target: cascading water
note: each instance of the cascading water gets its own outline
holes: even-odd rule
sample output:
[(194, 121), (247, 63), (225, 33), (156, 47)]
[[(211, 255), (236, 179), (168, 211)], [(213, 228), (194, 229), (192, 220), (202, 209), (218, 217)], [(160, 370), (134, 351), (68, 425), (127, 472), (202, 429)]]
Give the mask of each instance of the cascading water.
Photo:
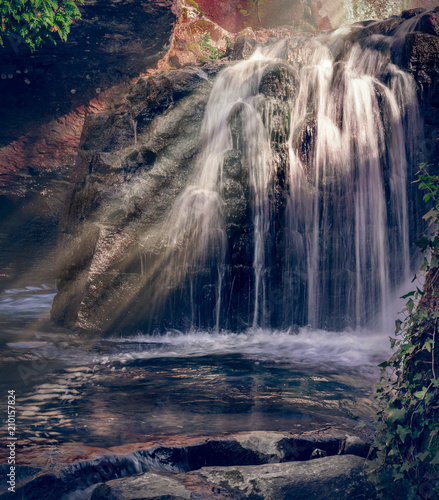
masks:
[[(292, 133), (290, 139), (290, 183), (293, 194), (289, 200), (287, 226), (292, 234), (286, 250), (291, 263), (284, 290), (292, 286), (300, 270), (306, 273), (307, 279), (304, 285), (304, 299), (307, 303), (307, 317), (302, 319), (313, 326), (326, 326), (324, 322), (338, 317), (335, 324), (365, 325), (377, 313), (385, 314), (389, 297), (397, 284), (407, 278), (409, 271), (409, 228), (407, 198), (408, 155), (413, 155), (405, 138), (419, 128), (404, 130), (404, 119), (416, 106), (416, 95), (411, 78), (391, 63), (388, 54), (355, 44), (343, 61), (334, 64), (330, 39), (328, 45), (313, 49), (314, 61), (301, 69), (301, 86), (292, 115)], [(311, 135), (311, 146), (303, 155), (303, 146), (300, 142), (305, 126)], [(412, 120), (418, 120), (416, 110)]]
[(391, 62), (391, 48), (397, 37), (374, 35), (353, 43), (358, 27), (344, 27), (331, 34), (314, 39), (283, 40), (255, 51), (251, 58), (224, 69), (215, 81), (202, 124), (202, 150), (198, 157), (195, 178), (176, 203), (169, 219), (165, 285), (157, 294), (155, 303), (165, 303), (170, 289), (178, 290), (179, 314), (188, 316), (192, 327), (235, 328), (263, 326), (282, 327), (297, 325), (336, 329), (383, 323), (388, 306), (388, 300), (410, 273), (410, 212), (406, 190), (412, 179), (414, 146), (420, 129), (415, 84), (411, 77)]
[[(223, 71), (218, 77), (208, 103), (203, 124), (203, 150), (197, 161), (197, 183), (189, 186), (180, 198), (171, 212), (170, 221), (168, 252), (174, 256), (168, 270), (167, 285), (172, 281), (184, 279), (191, 267), (196, 270), (203, 266), (213, 255), (217, 271), (216, 299), (215, 308), (215, 328), (219, 330), (223, 290), (222, 285), (225, 270), (226, 246), (226, 232), (223, 211), (223, 200), (220, 194), (224, 192), (223, 169), (223, 158), (225, 153), (233, 148), (233, 140), (229, 125), (230, 116), (237, 103), (241, 105), (243, 127), (241, 141), (245, 146), (245, 157), (249, 167), (249, 182), (251, 191), (254, 232), (254, 253), (253, 258), (254, 280), (254, 289), (253, 326), (257, 326), (260, 318), (265, 316), (259, 309), (264, 307), (265, 299), (264, 267), (265, 263), (264, 237), (270, 230), (268, 187), (272, 168), (269, 128), (264, 125), (261, 115), (258, 111), (258, 91), (263, 72), (271, 58), (276, 57), (279, 48), (275, 46), (267, 49), (264, 54), (257, 51), (250, 61), (243, 61)], [(194, 310), (193, 285), (191, 280), (191, 318), (194, 319)]]

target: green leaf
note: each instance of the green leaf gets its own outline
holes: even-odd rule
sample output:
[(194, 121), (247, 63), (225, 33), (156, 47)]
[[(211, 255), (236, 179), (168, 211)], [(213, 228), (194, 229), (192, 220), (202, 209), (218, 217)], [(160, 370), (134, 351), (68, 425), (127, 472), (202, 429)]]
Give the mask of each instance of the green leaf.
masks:
[(415, 245), (419, 248), (424, 252), (430, 247), (430, 239), (426, 236), (422, 236), (419, 240), (415, 242)]
[(398, 425), (397, 429), (397, 433), (403, 444), (405, 441), (405, 439), (408, 434), (410, 434), (410, 429), (402, 426), (400, 425)]
[(64, 39), (69, 32), (72, 18), (79, 18), (81, 14), (77, 8), (76, 3), (83, 4), (85, 0), (13, 0), (15, 1), (2, 0), (0, 3), (0, 14), (4, 19), (4, 28), (0, 27), (3, 35), (17, 34), (21, 36), (23, 42), (27, 44), (33, 52), (38, 45), (47, 42), (55, 42), (51, 32), (55, 28), (59, 36)]
[(419, 460), (423, 462), (427, 457), (429, 455), (429, 451), (425, 451), (425, 452), (420, 453), (415, 456), (419, 459)]
[(401, 466), (400, 471), (403, 472), (408, 472), (411, 468), (411, 466), (409, 462), (406, 462)]
[[(438, 210), (434, 208), (431, 208), (428, 213), (425, 214), (422, 218), (427, 221), (431, 220), (430, 221), (430, 225), (433, 224), (435, 219), (437, 219), (437, 218), (439, 214)], [(430, 199), (432, 195), (430, 192), (430, 196), (429, 200)]]
[(424, 259), (423, 263), (421, 267), (421, 271), (427, 271), (429, 268), (429, 263), (427, 259), (427, 258), (424, 257)]
[(424, 398), (426, 393), (428, 389), (425, 387), (423, 387), (423, 389), (414, 393), (414, 397), (418, 399), (422, 399)]
[(428, 350), (426, 351), (431, 352), (432, 347), (433, 343), (433, 341), (432, 339), (428, 339), (424, 344), (422, 348), (424, 350)]
[(387, 420), (385, 420), (389, 423), (393, 423), (397, 421), (404, 421), (407, 412), (404, 408), (400, 409), (394, 408), (389, 410)]

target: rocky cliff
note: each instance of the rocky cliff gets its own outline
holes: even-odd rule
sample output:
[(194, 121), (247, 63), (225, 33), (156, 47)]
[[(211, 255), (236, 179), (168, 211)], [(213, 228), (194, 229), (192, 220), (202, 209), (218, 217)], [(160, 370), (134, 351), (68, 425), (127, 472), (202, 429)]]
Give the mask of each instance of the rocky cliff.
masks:
[[(216, 265), (200, 267), (196, 280), (197, 291), (193, 294), (190, 277), (171, 284), (168, 271), (173, 262), (162, 227), (168, 219), (171, 208), (195, 174), (194, 161), (200, 150), (200, 126), (215, 76), (222, 68), (234, 63), (225, 57), (216, 62), (158, 73), (141, 79), (120, 99), (113, 111), (88, 117), (84, 127), (78, 160), (75, 168), (76, 184), (61, 222), (58, 267), (58, 293), (52, 309), (52, 318), (58, 323), (90, 332), (127, 331), (139, 328), (147, 330), (172, 326), (185, 329), (190, 326), (188, 309), (192, 300), (206, 304), (206, 313), (199, 313), (198, 323), (205, 327), (214, 323), (215, 303), (218, 299), (211, 284)], [(392, 62), (414, 76), (424, 119), (425, 147), (418, 149), (418, 160), (437, 162), (438, 154), (437, 92), (439, 64), (439, 43), (436, 11), (424, 12), (416, 10), (380, 22), (359, 24), (336, 49), (340, 55), (349, 51), (355, 42), (367, 46), (369, 37), (394, 34), (405, 20), (418, 16), (417, 29), (401, 37), (391, 48)], [(238, 329), (248, 327), (248, 321), (240, 324), (240, 318), (247, 317), (254, 270), (251, 263), (255, 245), (250, 219), (248, 171), (242, 159), (242, 114), (239, 105), (229, 119), (234, 148), (224, 156), (223, 200), (230, 266), (225, 270), (230, 288), (227, 327)], [(272, 124), (272, 153), (277, 159), (277, 170), (272, 192), (273, 220), (281, 220), (285, 214), (286, 193), (285, 178), (288, 165), (285, 137), (288, 132), (285, 101), (297, 92), (297, 77), (288, 65), (289, 57), (301, 57), (294, 39), (286, 42), (283, 60), (266, 69), (258, 91), (272, 100), (272, 105), (279, 110)], [(236, 43), (231, 56), (238, 59), (252, 52), (258, 42), (241, 36)], [(275, 265), (267, 271), (274, 280), (280, 280), (281, 269)], [(313, 139), (310, 135), (303, 143), (302, 157), (306, 157)], [(274, 293), (271, 299), (275, 311), (283, 299)], [(282, 243), (274, 240), (270, 247), (274, 256)], [(166, 301), (156, 290), (168, 289)], [(188, 260), (188, 266), (193, 267), (197, 262)]]

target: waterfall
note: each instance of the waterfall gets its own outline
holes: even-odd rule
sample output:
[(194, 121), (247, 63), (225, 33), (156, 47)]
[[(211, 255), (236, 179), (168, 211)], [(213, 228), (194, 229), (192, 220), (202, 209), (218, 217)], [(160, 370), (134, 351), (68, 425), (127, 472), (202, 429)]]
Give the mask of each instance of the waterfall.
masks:
[(257, 50), (248, 60), (238, 62), (222, 70), (214, 82), (202, 125), (201, 150), (196, 160), (195, 177), (172, 208), (166, 231), (166, 255), (159, 303), (172, 294), (181, 314), (190, 318), (192, 327), (230, 328), (272, 326), (310, 325), (315, 328), (341, 328), (383, 323), (390, 299), (397, 288), (410, 275), (410, 211), (407, 190), (413, 179), (413, 154), (420, 126), (415, 84), (412, 78), (392, 62), (391, 51), (394, 38), (376, 35), (354, 41), (357, 27), (344, 27), (331, 34), (313, 38), (284, 40)]
[[(325, 321), (335, 314), (346, 324), (361, 325), (366, 323), (378, 305), (382, 315), (386, 313), (387, 301), (398, 280), (406, 279), (409, 272), (409, 235), (407, 203), (407, 158), (405, 138), (413, 130), (403, 130), (404, 117), (416, 103), (415, 88), (410, 78), (390, 62), (388, 55), (357, 45), (353, 47), (340, 68), (335, 69), (332, 53), (324, 46), (313, 54), (316, 59), (301, 70), (301, 86), (292, 115), (292, 126), (296, 131), (290, 136), (291, 174), (291, 190), (297, 190), (290, 199), (288, 228), (294, 233), (287, 247), (288, 257), (292, 260), (290, 269), (306, 268), (307, 278), (306, 288), (307, 314), (305, 322), (315, 327), (324, 326)], [(312, 92), (318, 96), (311, 102), (313, 118), (313, 145), (303, 164), (299, 157), (298, 140), (304, 126), (308, 126), (309, 104)], [(290, 271), (285, 290), (296, 278)], [(301, 252), (297, 251), (299, 237)]]

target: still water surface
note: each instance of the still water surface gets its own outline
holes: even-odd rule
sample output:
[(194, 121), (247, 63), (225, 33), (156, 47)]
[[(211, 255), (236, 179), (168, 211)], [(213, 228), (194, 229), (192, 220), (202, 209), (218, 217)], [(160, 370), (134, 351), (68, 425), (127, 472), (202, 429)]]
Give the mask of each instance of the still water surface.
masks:
[(50, 324), (49, 311), (55, 291), (52, 286), (42, 285), (4, 291), (0, 296), (1, 390), (5, 395), (10, 388), (17, 392), (17, 425), (19, 446), (26, 448), (75, 442), (91, 446), (108, 447), (144, 441), (153, 437), (178, 435), (203, 436), (254, 430), (300, 431), (317, 429), (328, 425), (348, 429), (364, 426), (370, 429), (372, 388), (379, 372), (376, 365), (388, 357), (388, 333), (362, 330), (334, 332), (304, 328), (294, 331), (251, 329), (243, 333), (194, 331), (187, 333), (169, 331), (166, 335), (148, 336), (140, 334), (128, 338), (86, 339)]

